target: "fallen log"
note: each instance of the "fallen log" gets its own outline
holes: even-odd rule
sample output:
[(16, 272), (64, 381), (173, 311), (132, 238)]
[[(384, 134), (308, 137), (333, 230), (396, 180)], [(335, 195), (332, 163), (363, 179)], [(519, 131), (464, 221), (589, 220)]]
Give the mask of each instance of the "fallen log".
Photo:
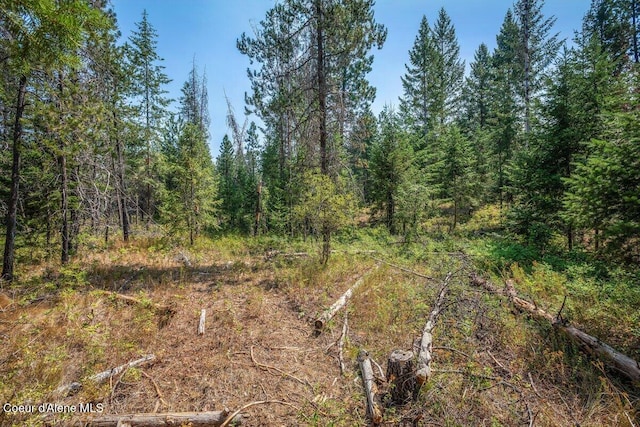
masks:
[(206, 309), (202, 309), (200, 315), (200, 317), (197, 332), (198, 335), (204, 335), (205, 331), (205, 329)]
[[(142, 358), (131, 361), (127, 363), (96, 374), (89, 378), (89, 381), (100, 384), (114, 376), (119, 374), (130, 368), (136, 367), (155, 361), (156, 357), (152, 354), (150, 354), (142, 357)], [(82, 386), (81, 382), (72, 382), (72, 383), (63, 385), (57, 388), (54, 392), (56, 394), (66, 396), (73, 394), (79, 391)]]
[[(370, 270), (358, 279), (355, 284), (348, 289), (331, 307), (326, 310), (314, 321), (315, 332), (318, 336), (328, 321), (332, 319), (339, 310), (345, 306), (348, 301), (352, 296), (355, 290), (363, 284), (365, 277), (373, 270)], [(377, 266), (374, 268), (377, 269)]]
[[(109, 415), (94, 417), (79, 421), (73, 422), (69, 425), (81, 427), (114, 427), (118, 426), (145, 427), (175, 426), (188, 425), (194, 427), (217, 426), (221, 426), (225, 421), (229, 415), (228, 409), (221, 411), (199, 412), (169, 413), (152, 413)], [(243, 415), (237, 414), (233, 419), (234, 425), (240, 425), (243, 421)]]
[(576, 343), (581, 350), (588, 354), (596, 356), (602, 360), (610, 367), (624, 375), (632, 381), (635, 385), (640, 385), (640, 363), (621, 353), (597, 338), (590, 335), (568, 324), (560, 319), (559, 316), (555, 317), (538, 307), (534, 304), (518, 297), (514, 286), (511, 280), (506, 280), (506, 286), (504, 291), (500, 291), (487, 280), (474, 273), (470, 274), (470, 284), (481, 287), (492, 293), (499, 295), (506, 296), (515, 307), (522, 311), (530, 314), (537, 318), (549, 321), (553, 327), (563, 332)]
[(368, 352), (365, 350), (360, 350), (358, 357), (358, 362), (360, 367), (366, 399), (366, 409), (367, 415), (371, 420), (374, 425), (380, 424), (383, 418), (381, 409), (376, 400), (376, 394), (377, 388), (374, 380), (374, 376)]
[(416, 379), (414, 371), (414, 362), (413, 364), (414, 355), (413, 351), (394, 350), (389, 357), (387, 367), (386, 379), (390, 386), (390, 393), (392, 402), (397, 405), (403, 405), (409, 402), (417, 396)]
[(417, 366), (416, 377), (417, 387), (419, 388), (431, 377), (431, 370), (432, 350), (433, 340), (432, 331), (438, 316), (443, 308), (445, 298), (452, 275), (449, 271), (444, 279), (440, 292), (426, 323), (423, 329), (422, 336), (420, 341), (419, 350), (417, 361)]

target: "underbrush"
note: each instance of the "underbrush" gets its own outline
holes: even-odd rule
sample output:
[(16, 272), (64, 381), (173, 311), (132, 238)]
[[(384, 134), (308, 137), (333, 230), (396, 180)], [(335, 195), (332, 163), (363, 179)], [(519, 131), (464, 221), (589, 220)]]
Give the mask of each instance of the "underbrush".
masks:
[[(468, 285), (472, 270), (490, 278), (499, 289), (506, 279), (512, 279), (519, 295), (555, 316), (562, 309), (562, 318), (632, 357), (640, 360), (640, 289), (637, 269), (605, 263), (585, 252), (551, 249), (541, 252), (500, 234), (500, 214), (494, 206), (478, 211), (451, 233), (426, 225), (422, 233), (403, 237), (390, 235), (384, 227), (351, 228), (333, 237), (333, 252), (327, 265), (320, 265), (320, 242), (313, 238), (286, 238), (268, 235), (251, 238), (230, 234), (211, 239), (202, 237), (189, 247), (151, 236), (101, 247), (99, 239), (84, 238), (85, 249), (66, 267), (47, 259), (19, 266), (17, 281), (0, 289), (13, 303), (0, 311), (0, 332), (5, 344), (0, 351), (0, 401), (39, 402), (53, 400), (56, 387), (76, 380), (85, 381), (96, 373), (151, 352), (162, 360), (152, 368), (128, 371), (113, 383), (86, 387), (76, 399), (105, 403), (119, 411), (153, 411), (159, 389), (171, 404), (158, 410), (202, 410), (208, 403), (238, 407), (251, 400), (293, 399), (300, 410), (278, 412), (279, 422), (302, 425), (362, 425), (367, 423), (356, 355), (364, 348), (383, 369), (393, 349), (413, 350), (448, 273), (453, 276), (434, 330), (432, 376), (415, 401), (405, 406), (386, 408), (386, 425), (533, 425), (632, 426), (640, 408), (638, 390), (594, 358), (586, 355), (550, 325), (514, 311), (506, 301)], [(312, 337), (312, 321), (361, 277), (363, 281), (344, 311), (339, 312), (318, 337)], [(179, 308), (168, 329), (161, 325), (152, 304), (174, 304)], [(207, 308), (211, 336), (196, 338), (194, 330), (201, 308)], [(345, 317), (349, 329), (344, 341), (345, 374), (339, 375), (337, 349)], [(112, 292), (129, 295), (141, 303), (132, 305), (114, 297)], [(36, 418), (14, 418), (13, 425), (41, 423)], [(260, 420), (268, 419), (271, 410), (256, 410)], [(155, 388), (147, 376), (157, 378)], [(12, 424), (0, 416), (0, 424)], [(382, 393), (389, 385), (380, 383)]]

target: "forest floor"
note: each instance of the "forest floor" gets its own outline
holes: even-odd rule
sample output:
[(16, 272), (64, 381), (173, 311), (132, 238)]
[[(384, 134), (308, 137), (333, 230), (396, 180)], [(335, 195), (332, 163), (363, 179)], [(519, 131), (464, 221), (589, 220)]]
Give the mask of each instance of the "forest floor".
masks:
[[(253, 402), (262, 402), (246, 408), (245, 426), (341, 426), (368, 425), (357, 359), (358, 351), (365, 348), (384, 371), (389, 354), (395, 349), (411, 350), (425, 323), (447, 272), (453, 275), (445, 306), (434, 328), (434, 373), (415, 402), (402, 407), (386, 407), (383, 425), (430, 426), (529, 426), (640, 426), (640, 390), (586, 355), (548, 324), (515, 312), (508, 303), (469, 285), (468, 274), (486, 264), (473, 261), (473, 247), (451, 247), (448, 240), (437, 243), (392, 244), (394, 239), (373, 231), (363, 239), (351, 236), (338, 241), (328, 266), (318, 265), (317, 243), (228, 237), (202, 241), (190, 248), (165, 245), (153, 238), (84, 251), (71, 265), (61, 268), (49, 263), (35, 263), (22, 271), (19, 284), (1, 288), (0, 315), (0, 402), (21, 405), (48, 402), (72, 406), (90, 402), (104, 405), (104, 413), (49, 415), (0, 412), (0, 425), (63, 424), (105, 414), (234, 410)], [(534, 264), (530, 270), (514, 265), (508, 270), (520, 292), (554, 314), (559, 309), (563, 294), (576, 295), (567, 304), (566, 313), (580, 326), (639, 360), (640, 340), (635, 314), (629, 312), (640, 299), (634, 292), (615, 305), (621, 312), (603, 313), (592, 295), (552, 269)], [(314, 333), (313, 320), (361, 276), (365, 280), (347, 306), (348, 332), (344, 347), (345, 372), (341, 375), (338, 359), (338, 344), (345, 314), (341, 310), (320, 335)], [(128, 369), (102, 384), (94, 385), (88, 378), (97, 373), (149, 354), (156, 355), (152, 363)], [(76, 381), (84, 383), (79, 392), (68, 397), (55, 392), (58, 386)], [(196, 333), (201, 310), (206, 309), (206, 329), (203, 336)], [(170, 318), (154, 309), (154, 304), (168, 305), (172, 311)], [(141, 303), (133, 303), (114, 297), (114, 293), (133, 297)], [(285, 256), (305, 251), (310, 256)]]

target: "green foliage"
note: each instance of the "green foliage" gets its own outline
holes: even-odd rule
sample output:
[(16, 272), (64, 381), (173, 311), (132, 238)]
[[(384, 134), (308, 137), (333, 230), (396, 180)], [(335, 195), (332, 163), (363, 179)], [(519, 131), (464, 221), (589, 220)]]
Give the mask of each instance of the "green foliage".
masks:
[(159, 63), (163, 60), (157, 53), (157, 33), (149, 21), (145, 9), (141, 21), (136, 24), (137, 30), (132, 32), (128, 42), (125, 46), (126, 60), (126, 69), (131, 78), (129, 92), (135, 112), (136, 120), (138, 127), (137, 137), (130, 139), (127, 148), (130, 154), (129, 159), (135, 172), (132, 177), (139, 193), (139, 208), (148, 223), (155, 214), (158, 185), (158, 149), (161, 139), (161, 130), (167, 115), (166, 109), (171, 101), (164, 96), (167, 92), (164, 86), (171, 82), (163, 71), (164, 67)]
[(464, 73), (464, 65), (459, 56), (459, 47), (454, 28), (448, 15), (442, 7), (432, 30), (424, 15), (414, 45), (409, 52), (410, 65), (405, 65), (407, 72), (402, 78), (403, 90), (400, 109), (405, 120), (416, 136), (416, 143), (413, 148), (417, 150), (425, 147), (427, 134), (434, 129), (436, 125), (441, 125), (455, 117), (458, 107), (461, 85)]
[(437, 144), (436, 151), (430, 156), (429, 181), (436, 190), (435, 195), (440, 201), (453, 203), (451, 230), (455, 228), (458, 222), (461, 211), (470, 209), (473, 205), (477, 188), (474, 175), (474, 156), (470, 142), (462, 135), (458, 127), (451, 124), (440, 129), (435, 140)]
[[(336, 184), (329, 176), (312, 171), (308, 171), (303, 177), (303, 184), (306, 191), (294, 209), (294, 217), (296, 221), (305, 232), (315, 235), (331, 234), (353, 223), (356, 203), (353, 195), (344, 191), (340, 183)], [(325, 246), (322, 253), (324, 263), (328, 257), (329, 248)]]
[(189, 241), (193, 245), (195, 237), (205, 230), (212, 230), (215, 224), (216, 195), (217, 191), (213, 165), (205, 137), (198, 125), (189, 121), (182, 129), (175, 148), (175, 155), (167, 157), (166, 188), (161, 207), (162, 218), (174, 231), (188, 231)]
[[(413, 153), (406, 134), (401, 129), (398, 115), (392, 108), (387, 106), (380, 115), (379, 120), (380, 127), (377, 140), (372, 147), (369, 165), (371, 185), (371, 197), (375, 204), (374, 211), (379, 212), (384, 212), (384, 221), (391, 233), (395, 233), (397, 224), (396, 212), (399, 207), (400, 190), (404, 193), (402, 203), (409, 204), (417, 201), (409, 200), (412, 193), (411, 183), (407, 182), (412, 164)], [(405, 204), (405, 220), (411, 219), (408, 213)], [(417, 223), (417, 219), (413, 223)]]

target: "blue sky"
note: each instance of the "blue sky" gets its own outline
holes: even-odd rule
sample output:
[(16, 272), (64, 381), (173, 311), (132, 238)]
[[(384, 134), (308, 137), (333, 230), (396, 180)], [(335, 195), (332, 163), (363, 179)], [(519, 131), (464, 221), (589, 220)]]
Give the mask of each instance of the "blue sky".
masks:
[[(158, 33), (158, 53), (164, 60), (165, 72), (174, 81), (167, 87), (170, 97), (177, 100), (182, 86), (188, 75), (194, 56), (201, 70), (206, 67), (211, 121), (211, 140), (212, 156), (217, 157), (221, 138), (227, 133), (225, 91), (240, 119), (244, 109), (244, 93), (251, 89), (246, 73), (250, 61), (236, 50), (236, 40), (244, 32), (252, 36), (252, 26), (258, 24), (265, 14), (274, 4), (274, 0), (111, 0), (116, 13), (123, 40), (127, 39), (146, 8), (151, 23)], [(379, 112), (386, 103), (397, 104), (402, 91), (400, 78), (405, 72), (404, 64), (408, 62), (408, 52), (413, 45), (421, 18), (425, 14), (431, 25), (436, 19), (439, 9), (443, 6), (452, 19), (461, 48), (461, 55), (467, 65), (472, 61), (476, 48), (484, 41), (492, 50), (495, 46), (495, 39), (507, 10), (514, 4), (512, 0), (377, 0), (375, 8), (376, 19), (388, 28), (387, 40), (382, 50), (376, 50), (373, 70), (369, 75), (370, 82), (377, 90), (377, 97), (373, 107), (374, 112)], [(581, 21), (589, 6), (591, 0), (547, 0), (543, 10), (546, 16), (554, 15), (557, 19), (554, 29), (562, 38), (571, 39), (575, 30), (580, 29)]]

